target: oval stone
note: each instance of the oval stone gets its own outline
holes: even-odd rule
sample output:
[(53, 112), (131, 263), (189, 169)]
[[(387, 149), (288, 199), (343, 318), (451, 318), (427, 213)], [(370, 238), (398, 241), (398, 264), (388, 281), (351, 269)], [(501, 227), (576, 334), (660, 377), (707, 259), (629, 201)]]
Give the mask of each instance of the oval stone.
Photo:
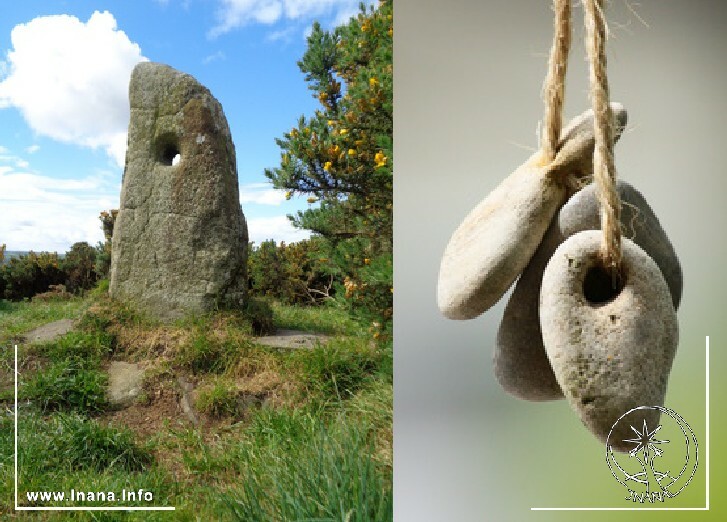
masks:
[(539, 152), (509, 176), (479, 204), (471, 212), (453, 234), (445, 250), (440, 268), (437, 299), (440, 310), (448, 319), (469, 319), (479, 316), (499, 300), (524, 268), (540, 242), (553, 216), (566, 197), (566, 187), (549, 176), (546, 168), (538, 165)]
[[(610, 278), (601, 267), (600, 251), (602, 236), (601, 231), (583, 231), (572, 236), (560, 245), (548, 263), (543, 275), (539, 311), (544, 346), (558, 383), (572, 407), (593, 434), (605, 443), (616, 420), (630, 410), (639, 406), (663, 406), (668, 379), (678, 342), (678, 322), (668, 287), (658, 266), (643, 250), (630, 240), (623, 238), (623, 281), (621, 290), (613, 291)], [(634, 437), (626, 425), (623, 433), (612, 434), (613, 448), (622, 451), (633, 449), (634, 445), (625, 440)], [(650, 413), (646, 424), (655, 427), (658, 420)]]
[[(600, 226), (599, 205), (596, 185), (589, 184), (570, 198), (561, 209), (546, 233), (543, 240), (519, 279), (505, 309), (498, 333), (493, 359), (493, 367), (496, 378), (507, 392), (519, 398), (534, 401), (552, 400), (562, 398), (563, 394), (556, 380), (544, 349), (538, 313), (540, 290), (543, 272), (554, 251), (566, 238), (584, 230), (598, 230)], [(680, 264), (672, 245), (653, 211), (641, 193), (629, 184), (619, 180), (617, 188), (622, 204), (621, 222), (623, 235), (638, 244), (658, 265), (668, 285), (674, 308), (678, 307), (682, 291), (682, 273)]]
[[(592, 170), (593, 132), (593, 116), (590, 110), (572, 120), (562, 131), (556, 158), (549, 164), (544, 164), (541, 152), (537, 152), (524, 164), (509, 176), (469, 213), (453, 234), (445, 250), (440, 267), (437, 295), (439, 310), (449, 319), (470, 319), (480, 315), (498, 301), (524, 269), (539, 244), (555, 213), (567, 198), (567, 188), (575, 179), (586, 175)], [(619, 135), (626, 120), (626, 112), (620, 104), (612, 104), (616, 134)]]

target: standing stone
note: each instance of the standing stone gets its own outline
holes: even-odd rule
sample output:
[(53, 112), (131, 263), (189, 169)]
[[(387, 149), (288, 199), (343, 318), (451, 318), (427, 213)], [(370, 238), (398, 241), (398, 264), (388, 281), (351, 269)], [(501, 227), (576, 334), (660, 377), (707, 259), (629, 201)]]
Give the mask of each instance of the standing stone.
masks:
[(247, 225), (240, 205), (235, 153), (230, 131), (221, 106), (208, 90), (189, 75), (162, 64), (145, 62), (137, 65), (132, 73), (129, 90), (131, 111), (125, 169), (122, 184), (120, 209), (114, 227), (110, 281), (110, 296), (131, 303), (141, 310), (161, 320), (171, 320), (189, 313), (203, 313), (219, 306), (241, 305), (246, 295)]

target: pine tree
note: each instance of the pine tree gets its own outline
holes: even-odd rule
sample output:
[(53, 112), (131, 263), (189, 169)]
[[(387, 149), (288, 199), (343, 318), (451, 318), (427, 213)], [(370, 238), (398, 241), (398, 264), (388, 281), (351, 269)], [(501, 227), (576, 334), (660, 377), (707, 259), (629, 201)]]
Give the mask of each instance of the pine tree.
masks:
[(344, 282), (346, 295), (355, 308), (370, 318), (376, 337), (390, 325), (392, 302), (392, 232), (393, 108), (393, 6), (391, 1), (381, 1), (376, 8), (366, 9), (362, 3), (360, 13), (347, 24), (328, 32), (316, 23), (309, 37), (307, 50), (298, 64), (321, 107), (312, 117), (301, 116), (296, 126), (275, 142), (281, 147), (281, 165), (265, 171), (275, 187), (287, 190), (287, 197), (297, 194), (306, 195), (311, 207), (291, 218), (295, 226), (310, 230), (327, 240), (332, 260)]

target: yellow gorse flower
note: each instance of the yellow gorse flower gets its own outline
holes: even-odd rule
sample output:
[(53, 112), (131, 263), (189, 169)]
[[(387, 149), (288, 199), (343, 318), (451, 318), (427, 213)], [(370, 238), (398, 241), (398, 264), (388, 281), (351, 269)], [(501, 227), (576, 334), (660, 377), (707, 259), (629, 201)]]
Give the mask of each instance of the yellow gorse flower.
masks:
[(387, 161), (387, 157), (384, 155), (382, 151), (378, 151), (374, 157), (375, 164), (376, 168), (379, 168), (385, 166)]
[(355, 149), (348, 149), (348, 155), (350, 156), (354, 156), (356, 153)]
[(375, 88), (379, 83), (379, 81), (374, 77), (373, 77), (369, 79), (369, 84), (371, 88)]
[(324, 163), (324, 167), (323, 168), (326, 172), (330, 171), (332, 167), (332, 162), (330, 161), (328, 161)]

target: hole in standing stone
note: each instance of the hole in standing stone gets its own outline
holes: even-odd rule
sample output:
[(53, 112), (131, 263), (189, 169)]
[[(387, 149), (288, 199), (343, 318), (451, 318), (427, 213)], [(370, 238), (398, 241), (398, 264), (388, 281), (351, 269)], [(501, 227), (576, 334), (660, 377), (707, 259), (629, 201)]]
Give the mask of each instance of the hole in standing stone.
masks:
[(603, 267), (598, 265), (590, 268), (586, 274), (583, 285), (583, 293), (588, 302), (592, 304), (603, 304), (608, 302), (617, 297), (623, 288), (624, 284), (624, 276), (618, 278), (614, 281), (612, 274)]
[(181, 160), (181, 153), (179, 149), (178, 140), (176, 136), (172, 134), (165, 134), (158, 138), (156, 148), (158, 161), (163, 165), (174, 166), (178, 164)]

